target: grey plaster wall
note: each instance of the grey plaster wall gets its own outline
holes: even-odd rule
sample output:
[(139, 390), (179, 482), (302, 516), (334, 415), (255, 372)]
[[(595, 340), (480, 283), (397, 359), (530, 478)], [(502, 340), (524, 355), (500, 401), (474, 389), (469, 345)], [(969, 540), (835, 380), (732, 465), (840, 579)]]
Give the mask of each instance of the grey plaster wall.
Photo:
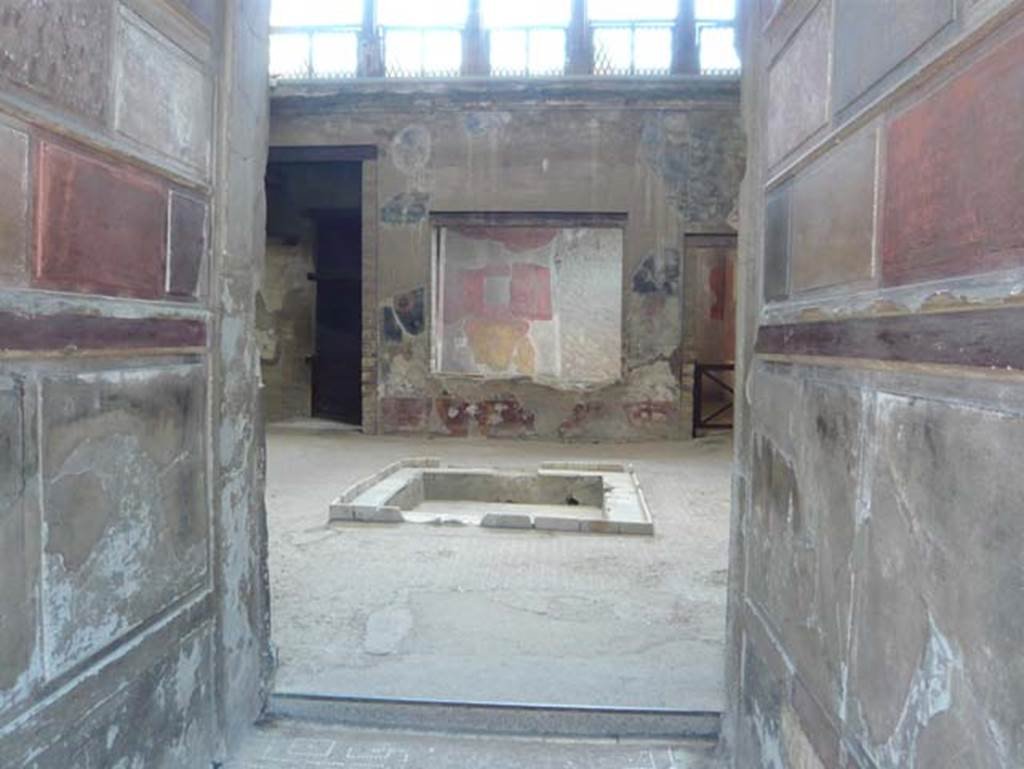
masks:
[(262, 441), (258, 426), (254, 295), (263, 252), (262, 178), (267, 148), (266, 45), (268, 5), (265, 1), (61, 0), (7, 3), (0, 13), (0, 457), (0, 766), (14, 768), (210, 767), (259, 712), (270, 671), (262, 499)]
[[(376, 342), (377, 405), (380, 431), (492, 436), (635, 439), (681, 437), (689, 425), (689, 392), (681, 386), (683, 368), (682, 243), (686, 232), (734, 233), (737, 193), (744, 162), (736, 83), (717, 80), (635, 84), (548, 82), (533, 83), (357, 84), (313, 88), (277, 87), (272, 98), (271, 143), (275, 146), (371, 145), (377, 148), (376, 181), (364, 210), (375, 216), (376, 282), (372, 285), (377, 321), (363, 332)], [(563, 390), (528, 382), (433, 375), (430, 369), (431, 216), (450, 212), (585, 213), (627, 213), (623, 298), (622, 381), (603, 388)], [(424, 310), (399, 324), (392, 319), (416, 306)]]
[(1017, 344), (1024, 322), (1013, 298), (1024, 283), (1023, 230), (1005, 210), (1021, 210), (1022, 188), (1005, 180), (1024, 171), (1024, 110), (1018, 108), (1024, 59), (1024, 3), (914, 0), (901, 3), (761, 0), (747, 7), (743, 115), (750, 139), (748, 172), (741, 196), (739, 403), (731, 553), (728, 676), (732, 683), (723, 743), (736, 769), (809, 767), (833, 769), (1007, 769), (1024, 765), (1024, 642), (1022, 570), (1024, 482), (1014, 468), (1024, 440), (1024, 361)]

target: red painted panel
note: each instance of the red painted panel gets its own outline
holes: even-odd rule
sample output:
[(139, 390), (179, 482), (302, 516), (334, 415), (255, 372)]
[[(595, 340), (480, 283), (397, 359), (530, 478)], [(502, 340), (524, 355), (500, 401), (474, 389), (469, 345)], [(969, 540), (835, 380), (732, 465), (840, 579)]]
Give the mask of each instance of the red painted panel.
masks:
[(381, 399), (381, 414), (382, 428), (385, 433), (400, 432), (412, 432), (425, 431), (428, 426), (432, 403), (430, 399), (418, 398), (386, 397)]
[(882, 252), (882, 279), (887, 286), (1024, 265), (1024, 38), (1020, 34), (973, 65), (970, 69), (893, 120), (888, 130)]
[[(444, 319), (445, 324), (455, 323), (467, 317), (472, 317), (493, 320), (551, 320), (553, 315), (550, 268), (532, 263), (513, 263), (466, 270), (451, 269), (446, 280)], [(508, 297), (500, 303), (487, 300), (486, 283), (489, 278), (507, 278), (509, 282)]]
[(551, 283), (550, 268), (530, 263), (514, 263), (512, 267), (512, 275), (510, 293), (510, 310), (513, 317), (531, 320), (551, 320), (553, 316), (551, 293)]
[(547, 245), (553, 241), (560, 231), (556, 228), (467, 226), (453, 228), (462, 236), (478, 240), (490, 240), (500, 243), (512, 252), (521, 252), (535, 250)]
[(156, 299), (163, 293), (167, 210), (165, 189), (148, 175), (43, 141), (39, 159), (39, 196), (37, 210), (37, 250), (35, 276), (37, 285), (74, 291)]
[(0, 350), (26, 352), (92, 350), (103, 349), (134, 350), (149, 348), (205, 347), (207, 338), (206, 325), (203, 321), (154, 318), (133, 319), (67, 314), (35, 317), (0, 311)]

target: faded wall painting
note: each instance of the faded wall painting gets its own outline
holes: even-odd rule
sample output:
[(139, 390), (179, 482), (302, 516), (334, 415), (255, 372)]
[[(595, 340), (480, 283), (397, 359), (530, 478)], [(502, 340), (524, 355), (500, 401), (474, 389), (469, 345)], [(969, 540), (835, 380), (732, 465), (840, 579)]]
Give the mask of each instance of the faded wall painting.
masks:
[(569, 387), (607, 384), (621, 377), (623, 229), (616, 227), (571, 228), (523, 226), (473, 226), (440, 226), (435, 231), (434, 370), (441, 373), (486, 377), (526, 378), (555, 386)]

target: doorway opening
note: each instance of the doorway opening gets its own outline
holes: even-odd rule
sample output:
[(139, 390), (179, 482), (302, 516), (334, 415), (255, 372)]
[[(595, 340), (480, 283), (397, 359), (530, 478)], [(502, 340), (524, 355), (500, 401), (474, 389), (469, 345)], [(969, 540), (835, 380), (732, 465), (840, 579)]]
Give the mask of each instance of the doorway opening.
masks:
[[(351, 721), (368, 713), (391, 725), (414, 725), (406, 715), (429, 705), (445, 719), (478, 707), (480, 729), (495, 730), (494, 706), (533, 713), (541, 729), (573, 729), (589, 719), (669, 718), (676, 727), (710, 738), (725, 703), (723, 687), (732, 448), (728, 431), (690, 440), (693, 368), (710, 354), (731, 358), (731, 262), (720, 263), (736, 238), (690, 240), (679, 213), (680, 198), (665, 186), (663, 161), (688, 141), (721, 143), (712, 157), (728, 157), (733, 122), (726, 110), (691, 115), (688, 101), (668, 117), (657, 100), (627, 112), (607, 111), (601, 99), (567, 110), (556, 90), (543, 96), (543, 110), (517, 93), (461, 91), (459, 85), (397, 89), (388, 102), (356, 83), (342, 104), (282, 100), (275, 118), (268, 185), (283, 184), (273, 163), (310, 138), (378, 142), (380, 158), (362, 162), (360, 207), (362, 351), (358, 366), (364, 430), (308, 429), (277, 421), (269, 426), (267, 498), (274, 637), (280, 660), (270, 712)], [(312, 243), (303, 272), (311, 326), (325, 294), (352, 276), (329, 265), (332, 240), (352, 240), (356, 205), (348, 200), (349, 225), (325, 202), (336, 191), (324, 189), (303, 208)], [(701, 232), (727, 232), (734, 190), (728, 167), (712, 169), (728, 200), (700, 199)], [(556, 124), (561, 135), (592, 135), (600, 156), (551, 140)], [(680, 131), (687, 124), (708, 129), (707, 139)], [(633, 165), (639, 142), (658, 144)], [(319, 157), (336, 157), (339, 147), (318, 147)], [(279, 218), (270, 188), (268, 220)], [(665, 195), (636, 195), (637, 188), (666, 191)], [(624, 178), (610, 172), (622, 164), (632, 169)]]
[(364, 362), (366, 350), (364, 299), (370, 289), (363, 269), (368, 233), (364, 232), (363, 189), (366, 182), (365, 164), (372, 161), (374, 152), (361, 147), (332, 149), (298, 147), (272, 150), (267, 172), (267, 250), (264, 282), (257, 301), (257, 319), (268, 422), (301, 424), (328, 423), (362, 429), (366, 412)]

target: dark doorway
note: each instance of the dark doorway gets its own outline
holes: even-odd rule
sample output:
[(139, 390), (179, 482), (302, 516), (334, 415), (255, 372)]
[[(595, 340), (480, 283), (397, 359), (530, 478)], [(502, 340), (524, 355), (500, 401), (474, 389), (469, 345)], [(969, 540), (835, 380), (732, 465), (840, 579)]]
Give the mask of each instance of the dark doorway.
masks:
[(362, 315), (362, 225), (360, 212), (347, 211), (343, 212), (316, 212), (315, 273), (312, 277), (316, 284), (315, 352), (312, 359), (312, 406), (313, 416), (354, 424), (361, 424), (362, 404), (361, 365), (362, 355), (361, 319)]
[(684, 283), (686, 287), (684, 333), (685, 364), (683, 374), (692, 376), (692, 436), (696, 438), (713, 430), (731, 430), (733, 419), (734, 368), (736, 333), (735, 273), (737, 249), (737, 236), (733, 234), (720, 235), (687, 235), (684, 242)]
[(263, 282), (257, 303), (265, 408), (269, 422), (278, 423), (315, 417), (362, 427), (363, 331), (363, 186), (364, 162), (373, 156), (363, 148), (272, 148), (267, 175), (267, 250)]

